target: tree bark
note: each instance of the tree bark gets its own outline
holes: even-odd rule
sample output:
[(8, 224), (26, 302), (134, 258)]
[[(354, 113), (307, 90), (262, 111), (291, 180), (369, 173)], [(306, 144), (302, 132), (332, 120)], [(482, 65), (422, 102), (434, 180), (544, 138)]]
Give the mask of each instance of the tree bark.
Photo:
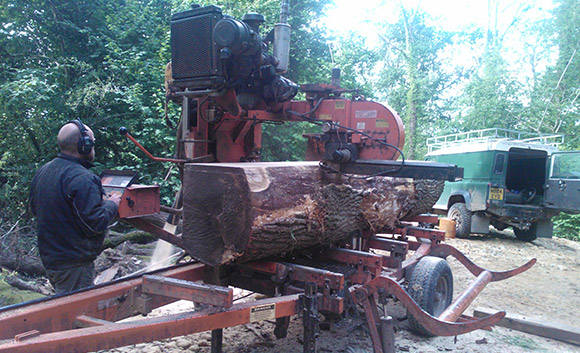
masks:
[(31, 291), (39, 293), (48, 296), (55, 294), (48, 288), (46, 286), (31, 282), (21, 279), (16, 276), (4, 276), (4, 281), (9, 285), (19, 289)]
[[(139, 230), (135, 231), (132, 231), (128, 233), (121, 233), (110, 231), (106, 238), (104, 240), (103, 249), (110, 248), (114, 248), (122, 244), (127, 241), (133, 243), (144, 244), (152, 242), (158, 240), (155, 236), (149, 233)], [(148, 220), (153, 218), (149, 217)]]
[(0, 266), (8, 269), (14, 271), (31, 275), (45, 275), (45, 270), (39, 258), (32, 256), (23, 254), (19, 254), (12, 252), (7, 249), (0, 248)]
[(403, 219), (429, 210), (442, 192), (443, 182), (384, 177), (356, 179), (322, 171), (317, 162), (284, 162), (276, 163), (186, 164), (184, 175), (183, 247), (193, 257), (213, 267), (235, 261), (248, 261), (323, 244), (330, 244), (343, 241), (366, 230), (377, 232), (392, 228)]

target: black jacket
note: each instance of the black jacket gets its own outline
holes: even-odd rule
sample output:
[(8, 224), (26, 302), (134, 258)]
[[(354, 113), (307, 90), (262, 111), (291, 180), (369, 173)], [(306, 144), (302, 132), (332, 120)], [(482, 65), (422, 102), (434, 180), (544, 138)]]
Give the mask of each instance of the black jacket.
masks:
[(61, 153), (56, 158), (39, 169), (32, 181), (30, 197), (31, 210), (37, 219), (37, 235), (40, 254), (44, 267), (53, 270), (60, 270), (85, 264), (93, 261), (100, 252), (102, 247), (106, 229), (117, 214), (117, 205), (111, 201), (103, 201), (104, 193), (100, 178), (88, 169), (94, 166), (88, 161), (72, 157)]

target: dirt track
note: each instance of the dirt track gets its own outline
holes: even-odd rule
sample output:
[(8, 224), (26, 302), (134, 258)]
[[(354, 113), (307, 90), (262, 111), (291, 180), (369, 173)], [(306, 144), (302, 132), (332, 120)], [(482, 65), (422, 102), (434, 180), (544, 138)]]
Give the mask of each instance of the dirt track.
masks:
[[(562, 239), (540, 239), (532, 243), (519, 242), (509, 231), (484, 236), (471, 236), (469, 240), (451, 239), (446, 242), (458, 248), (477, 264), (492, 270), (505, 270), (519, 266), (534, 257), (538, 260), (537, 264), (526, 273), (504, 281), (489, 284), (483, 292), (465, 313), (472, 314), (474, 307), (487, 307), (549, 322), (569, 324), (580, 328), (580, 243)], [(489, 353), (512, 352), (580, 352), (580, 347), (499, 327), (491, 331), (477, 331), (457, 337), (445, 337), (425, 338), (414, 335), (405, 329), (407, 325), (405, 310), (396, 303), (388, 306), (387, 312), (395, 318), (398, 330), (395, 336), (397, 352), (485, 352)], [(277, 340), (273, 334), (274, 323), (266, 322), (244, 325), (224, 330), (224, 352), (261, 352), (265, 353), (284, 352), (302, 352), (301, 337), (301, 319), (294, 317), (291, 322), (288, 338)], [(106, 352), (141, 352), (145, 353), (210, 352), (210, 333), (201, 333), (172, 339), (116, 349)], [(318, 342), (320, 352), (372, 352), (371, 341), (363, 325), (352, 327), (350, 333), (322, 331)], [(464, 289), (473, 278), (456, 260), (450, 259), (455, 285), (455, 296)], [(157, 315), (191, 308), (191, 303), (179, 302), (168, 307), (159, 309)]]

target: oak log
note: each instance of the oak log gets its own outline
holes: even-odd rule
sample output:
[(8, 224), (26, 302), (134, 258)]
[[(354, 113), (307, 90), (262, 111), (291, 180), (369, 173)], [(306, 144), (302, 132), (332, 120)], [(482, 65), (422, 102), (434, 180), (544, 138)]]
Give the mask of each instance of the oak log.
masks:
[(428, 211), (440, 196), (444, 181), (418, 180), (403, 178), (377, 177), (358, 179), (323, 171), (316, 162), (262, 162), (258, 163), (240, 163), (186, 164), (184, 169), (183, 190), (184, 194), (182, 247), (193, 257), (211, 266), (217, 266), (234, 261), (247, 261), (275, 255), (279, 255), (316, 245), (337, 243), (366, 230), (378, 232), (392, 228), (401, 220)]

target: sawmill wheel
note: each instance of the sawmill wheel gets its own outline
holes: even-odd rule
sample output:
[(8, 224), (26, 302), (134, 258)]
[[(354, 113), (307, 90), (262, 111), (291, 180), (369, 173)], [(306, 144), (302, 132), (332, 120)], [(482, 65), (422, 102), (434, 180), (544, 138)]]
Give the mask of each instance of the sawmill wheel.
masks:
[(466, 203), (457, 203), (453, 204), (448, 211), (448, 218), (456, 222), (456, 237), (461, 238), (466, 238), (469, 236), (471, 229), (471, 212), (467, 208)]
[[(441, 258), (430, 256), (424, 256), (417, 264), (412, 272), (409, 282), (408, 293), (421, 308), (430, 314), (436, 317), (440, 315), (451, 303), (453, 292), (453, 278), (450, 266), (447, 261)], [(408, 312), (408, 317), (411, 330), (416, 333), (423, 336), (434, 336), (427, 330)]]

